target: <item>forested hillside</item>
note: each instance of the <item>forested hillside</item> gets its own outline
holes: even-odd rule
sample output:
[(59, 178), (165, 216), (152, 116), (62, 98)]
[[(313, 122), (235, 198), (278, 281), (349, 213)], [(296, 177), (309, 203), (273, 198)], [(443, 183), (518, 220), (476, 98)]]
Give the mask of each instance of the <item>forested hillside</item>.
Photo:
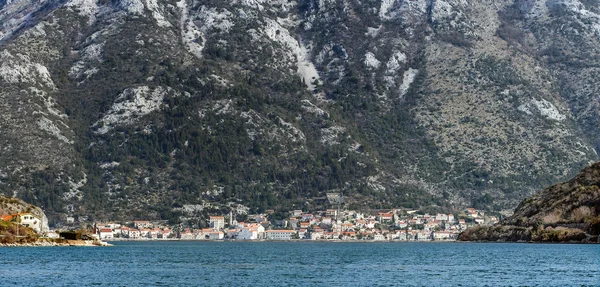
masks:
[(61, 1), (7, 0), (0, 3), (0, 192), (42, 206), (53, 223), (63, 221), (68, 215), (92, 220), (140, 218), (178, 220), (183, 217), (200, 217), (212, 212), (312, 209), (326, 204), (325, 193), (342, 193), (352, 208), (427, 207), (434, 209), (454, 209), (470, 206), (493, 211), (509, 210), (535, 190), (571, 176), (597, 157), (600, 140), (595, 128), (600, 123), (596, 78), (598, 64), (600, 12), (597, 1), (554, 0), (540, 1), (484, 1), (322, 0), (274, 1), (252, 0), (219, 1), (215, 0), (69, 0)]

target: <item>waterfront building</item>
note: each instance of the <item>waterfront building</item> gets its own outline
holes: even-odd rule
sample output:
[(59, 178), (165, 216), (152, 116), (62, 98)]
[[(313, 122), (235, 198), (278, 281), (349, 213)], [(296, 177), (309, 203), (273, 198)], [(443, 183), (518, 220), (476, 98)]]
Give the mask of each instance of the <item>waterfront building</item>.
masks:
[(292, 235), (296, 232), (292, 230), (267, 230), (266, 233), (266, 239), (271, 240), (291, 240)]
[(223, 229), (225, 225), (225, 220), (224, 216), (210, 216), (209, 219), (209, 225), (211, 228), (218, 229)]

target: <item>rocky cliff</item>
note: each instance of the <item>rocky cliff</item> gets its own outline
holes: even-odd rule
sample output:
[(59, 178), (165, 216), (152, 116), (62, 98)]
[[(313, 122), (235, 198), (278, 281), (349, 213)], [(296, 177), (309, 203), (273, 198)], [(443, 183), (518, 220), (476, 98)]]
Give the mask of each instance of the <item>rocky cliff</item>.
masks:
[(329, 192), (343, 192), (349, 204), (358, 207), (416, 207), (432, 205), (454, 208), (471, 205), (494, 210), (510, 209), (535, 190), (567, 178), (598, 157), (600, 138), (595, 129), (600, 123), (597, 89), (600, 13), (597, 1), (555, 0), (524, 1), (400, 0), (309, 0), (287, 1), (240, 0), (230, 1), (204, 0), (65, 0), (61, 1), (11, 0), (0, 2), (0, 192), (43, 206), (54, 221), (64, 220), (68, 214), (100, 218), (174, 218), (185, 215), (193, 216), (207, 211), (312, 208)]
[(459, 240), (470, 241), (522, 241), (561, 242), (577, 241), (590, 242), (597, 242), (600, 231), (600, 163), (595, 163), (585, 169), (570, 181), (554, 185), (524, 200), (516, 209), (513, 215), (503, 220), (496, 226), (485, 226), (469, 229), (460, 235)]
[(8, 215), (18, 213), (28, 212), (41, 219), (41, 226), (40, 230), (44, 233), (49, 231), (48, 220), (44, 212), (41, 208), (27, 203), (19, 199), (10, 197), (0, 196), (0, 215)]

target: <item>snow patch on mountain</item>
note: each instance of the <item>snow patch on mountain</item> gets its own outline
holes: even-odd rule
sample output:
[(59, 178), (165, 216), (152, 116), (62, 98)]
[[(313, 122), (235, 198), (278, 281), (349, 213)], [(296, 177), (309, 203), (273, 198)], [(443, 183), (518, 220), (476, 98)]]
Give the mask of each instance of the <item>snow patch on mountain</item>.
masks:
[(109, 131), (116, 125), (125, 125), (130, 124), (142, 117), (154, 111), (159, 110), (164, 100), (164, 96), (171, 92), (171, 88), (157, 87), (153, 89), (147, 86), (143, 86), (139, 87), (125, 89), (118, 97), (113, 105), (101, 120), (98, 121), (92, 126), (98, 128), (94, 133), (101, 134), (105, 134)]

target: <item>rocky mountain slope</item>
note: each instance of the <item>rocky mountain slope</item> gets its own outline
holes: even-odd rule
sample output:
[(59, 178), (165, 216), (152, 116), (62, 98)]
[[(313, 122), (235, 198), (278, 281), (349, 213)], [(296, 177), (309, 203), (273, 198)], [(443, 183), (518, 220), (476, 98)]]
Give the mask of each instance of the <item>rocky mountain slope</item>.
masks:
[(531, 241), (556, 242), (575, 241), (597, 242), (600, 232), (600, 162), (586, 168), (570, 181), (554, 185), (523, 201), (516, 209), (513, 215), (505, 219), (498, 226), (485, 226), (469, 229), (460, 235), (459, 240), (472, 241), (482, 240), (501, 241), (516, 241), (520, 240)]
[(597, 157), (600, 139), (594, 128), (600, 123), (596, 78), (598, 64), (600, 15), (597, 1), (553, 0), (538, 1), (380, 0), (365, 1), (345, 0), (232, 0), (98, 0), (0, 0), (0, 192), (44, 206), (52, 220), (61, 221), (69, 214), (102, 218), (175, 218), (181, 215), (193, 216), (211, 210), (263, 210), (267, 208), (309, 208), (319, 205), (326, 192), (344, 192), (349, 204), (357, 207), (424, 206), (433, 204), (453, 208), (471, 205), (493, 210), (509, 209), (537, 189), (568, 177)]

